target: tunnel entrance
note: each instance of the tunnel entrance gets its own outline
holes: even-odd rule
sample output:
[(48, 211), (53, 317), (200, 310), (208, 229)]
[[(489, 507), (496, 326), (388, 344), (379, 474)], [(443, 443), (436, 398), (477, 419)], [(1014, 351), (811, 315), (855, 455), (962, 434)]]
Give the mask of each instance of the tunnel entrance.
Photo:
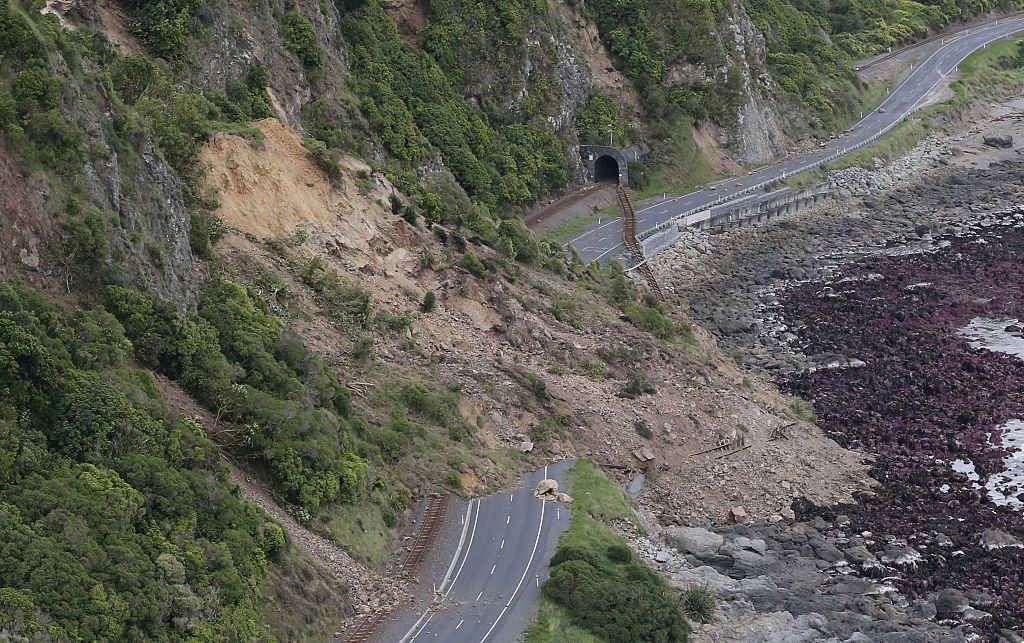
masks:
[(606, 155), (602, 155), (595, 160), (593, 174), (595, 182), (618, 182), (620, 174), (619, 164), (612, 156)]

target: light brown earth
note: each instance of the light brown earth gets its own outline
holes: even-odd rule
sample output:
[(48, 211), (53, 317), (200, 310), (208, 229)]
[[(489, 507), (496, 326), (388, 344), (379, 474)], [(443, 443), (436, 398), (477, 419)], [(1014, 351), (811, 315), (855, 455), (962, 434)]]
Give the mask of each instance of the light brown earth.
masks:
[[(523, 267), (514, 282), (476, 279), (454, 264), (452, 253), (422, 228), (413, 228), (384, 207), (388, 186), (374, 177), (375, 188), (366, 196), (351, 187), (358, 165), (346, 167), (345, 189), (332, 189), (303, 155), (296, 136), (274, 120), (256, 124), (268, 135), (263, 150), (234, 135), (220, 134), (204, 149), (209, 188), (216, 188), (221, 216), (235, 229), (218, 246), (228, 265), (253, 277), (261, 271), (274, 274), (289, 294), (284, 304), (267, 290), (268, 303), (288, 316), (310, 345), (334, 364), (345, 381), (356, 382), (357, 402), (368, 402), (394, 371), (459, 386), (470, 425), (479, 427), (460, 467), (463, 479), (484, 490), (509, 480), (510, 459), (491, 445), (513, 448), (529, 437), (539, 444), (530, 458), (575, 455), (593, 457), (622, 482), (643, 470), (649, 477), (639, 501), (667, 522), (724, 521), (730, 507), (741, 503), (756, 520), (784, 513), (791, 499), (802, 494), (818, 502), (842, 500), (867, 483), (857, 454), (841, 450), (815, 427), (795, 419), (788, 400), (757, 378), (749, 379), (720, 354), (710, 336), (696, 328), (694, 342), (662, 342), (609, 314), (610, 308), (592, 292), (549, 273)], [(414, 317), (408, 332), (375, 339), (376, 365), (366, 368), (351, 363), (352, 333), (319, 314), (310, 292), (293, 274), (298, 257), (314, 254), (373, 294), (376, 309)], [(658, 392), (633, 401), (618, 396), (634, 371), (649, 379)], [(691, 455), (741, 434), (749, 448), (724, 458)], [(266, 244), (301, 229), (309, 236), (293, 249), (272, 251)], [(524, 372), (543, 382), (552, 399), (544, 403), (524, 385)], [(420, 314), (418, 304), (428, 289), (438, 294), (436, 312)], [(573, 311), (562, 323), (551, 313), (554, 302)], [(768, 440), (772, 429), (795, 422), (782, 440)], [(637, 434), (638, 419), (653, 427), (650, 440)], [(633, 453), (646, 447), (655, 457), (644, 463)], [(411, 472), (424, 465), (420, 457), (401, 464)], [(480, 257), (499, 259), (486, 248), (475, 248)], [(553, 426), (552, 418), (562, 418), (562, 427)]]

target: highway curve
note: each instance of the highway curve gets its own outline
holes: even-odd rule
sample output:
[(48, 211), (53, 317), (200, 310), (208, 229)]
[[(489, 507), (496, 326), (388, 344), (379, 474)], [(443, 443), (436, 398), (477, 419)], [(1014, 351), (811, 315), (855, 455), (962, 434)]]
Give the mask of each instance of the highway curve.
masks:
[(411, 607), (385, 627), (378, 639), (405, 643), (442, 642), (449, 643), (501, 643), (516, 640), (532, 621), (541, 587), (547, 576), (548, 563), (556, 548), (559, 537), (569, 527), (571, 510), (560, 503), (540, 501), (532, 495), (537, 483), (546, 477), (556, 479), (563, 488), (572, 461), (565, 460), (525, 475), (517, 489), (470, 501), (457, 513), (452, 511), (450, 520), (459, 522), (451, 532), (457, 543), (452, 552), (424, 583), (432, 582), (436, 590), (434, 603), (429, 606)]
[[(918, 66), (914, 68), (877, 108), (842, 135), (829, 141), (825, 146), (814, 152), (787, 158), (773, 165), (765, 166), (746, 176), (731, 178), (684, 195), (663, 199), (638, 210), (637, 236), (680, 217), (701, 212), (713, 206), (727, 202), (828, 162), (867, 144), (893, 127), (914, 110), (922, 98), (971, 53), (996, 40), (1024, 31), (1024, 16), (1015, 16), (965, 30), (951, 37)], [(585, 263), (617, 255), (623, 252), (621, 220), (616, 219), (586, 231), (570, 242)]]

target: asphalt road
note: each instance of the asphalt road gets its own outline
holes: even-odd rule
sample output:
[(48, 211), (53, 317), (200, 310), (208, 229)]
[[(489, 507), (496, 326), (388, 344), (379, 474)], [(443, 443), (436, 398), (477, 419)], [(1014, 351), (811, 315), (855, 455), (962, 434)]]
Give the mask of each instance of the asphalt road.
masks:
[[(638, 222), (637, 231), (638, 236), (672, 220), (688, 214), (692, 218), (704, 210), (735, 199), (816, 167), (862, 146), (893, 127), (912, 111), (922, 98), (971, 53), (994, 41), (1024, 30), (1024, 16), (1003, 19), (963, 31), (951, 37), (939, 48), (910, 72), (876, 109), (844, 133), (814, 152), (790, 157), (772, 165), (762, 167), (746, 176), (730, 178), (688, 194), (662, 199), (637, 211)], [(570, 241), (585, 263), (615, 255), (623, 252), (621, 219), (616, 219), (587, 231)]]
[(569, 526), (571, 516), (569, 508), (556, 502), (545, 502), (535, 498), (532, 493), (538, 482), (546, 477), (558, 480), (561, 488), (573, 461), (562, 461), (524, 476), (516, 489), (469, 502), (462, 513), (457, 516), (461, 526), (455, 532), (458, 544), (446, 566), (438, 567), (434, 581), (436, 601), (429, 607), (413, 611), (400, 621), (399, 631), (393, 635), (402, 643), (442, 642), (447, 643), (503, 643), (517, 640), (533, 620), (541, 586), (547, 577), (548, 563), (556, 548), (559, 537)]

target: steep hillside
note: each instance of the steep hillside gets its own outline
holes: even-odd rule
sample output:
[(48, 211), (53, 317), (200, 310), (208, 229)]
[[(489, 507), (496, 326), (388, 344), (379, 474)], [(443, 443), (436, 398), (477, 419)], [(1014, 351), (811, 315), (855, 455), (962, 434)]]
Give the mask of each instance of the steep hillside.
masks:
[[(684, 316), (646, 299), (616, 266), (582, 266), (528, 232), (514, 214), (578, 177), (576, 145), (617, 128), (621, 139), (648, 144), (678, 178), (698, 167), (698, 141), (722, 162), (755, 161), (779, 150), (805, 113), (780, 109), (798, 98), (773, 75), (773, 33), (763, 40), (750, 6), (635, 6), (615, 15), (612, 4), (329, 1), (67, 0), (0, 0), (0, 392), (0, 509), (8, 536), (0, 540), (0, 630), (15, 637), (62, 640), (293, 639), (326, 637), (348, 616), (402, 599), (387, 562), (411, 527), (415, 503), (435, 491), (477, 492), (504, 484), (523, 469), (557, 455), (588, 455), (623, 477), (648, 476), (639, 503), (664, 523), (723, 519), (739, 503), (754, 517), (785, 517), (794, 495), (822, 502), (845, 497), (865, 483), (858, 456), (838, 448), (813, 425), (806, 406), (743, 374)], [(722, 442), (750, 447), (742, 467), (692, 457)]]

